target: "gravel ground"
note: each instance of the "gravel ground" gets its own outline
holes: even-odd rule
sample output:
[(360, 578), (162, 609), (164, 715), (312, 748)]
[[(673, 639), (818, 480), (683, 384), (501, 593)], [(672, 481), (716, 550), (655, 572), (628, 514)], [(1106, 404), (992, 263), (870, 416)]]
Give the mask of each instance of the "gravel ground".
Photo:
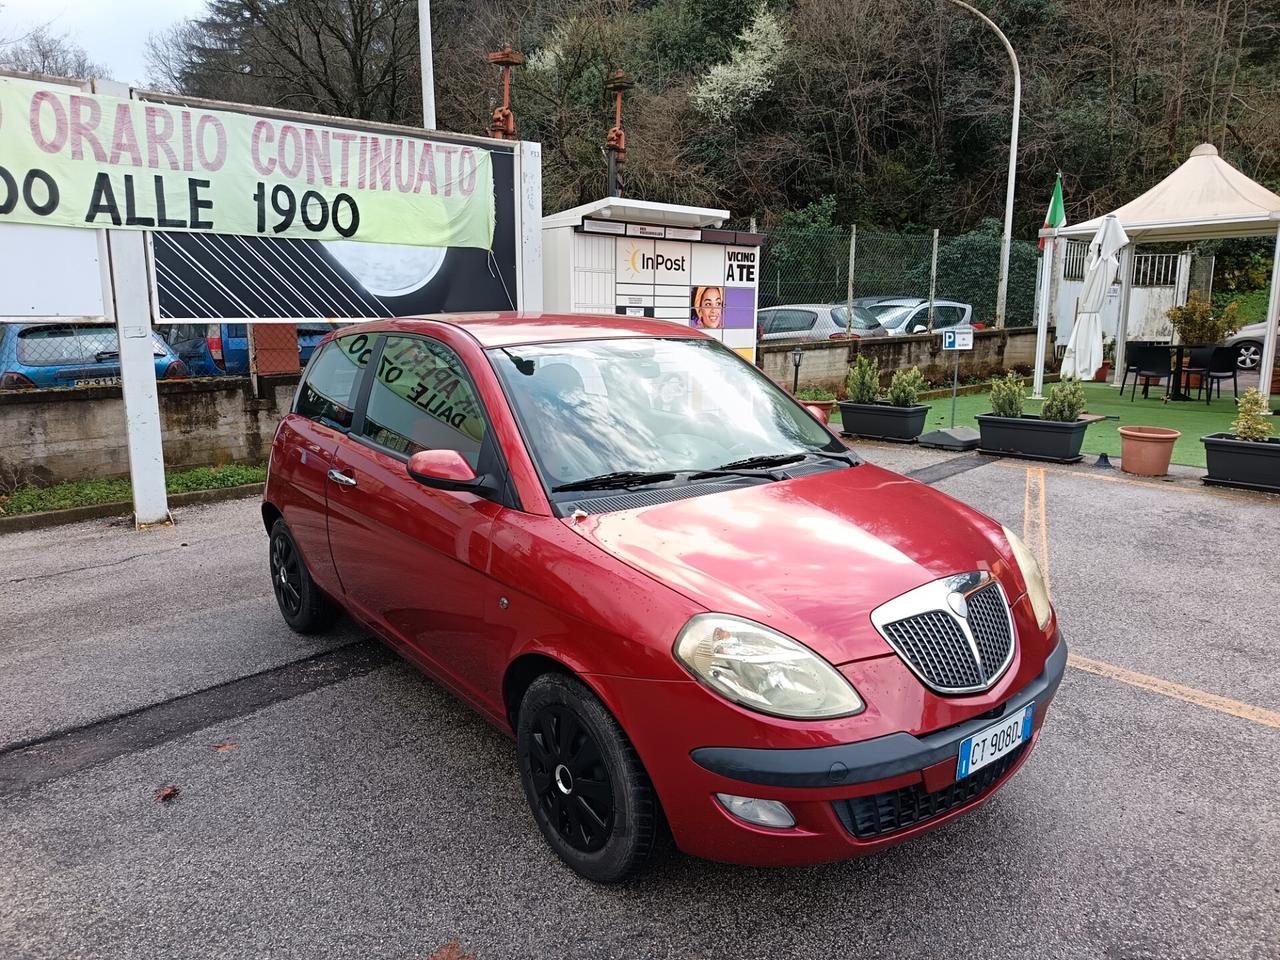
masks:
[[(869, 859), (801, 870), (744, 870), (671, 854), (628, 888), (598, 888), (578, 879), (553, 859), (524, 807), (509, 742), (463, 705), (398, 660), (158, 743), (128, 750), (32, 789), (0, 792), (0, 951), (4, 958), (426, 958), (454, 939), (477, 958), (596, 957), (778, 958), (782, 957), (1275, 958), (1280, 931), (1280, 730), (1070, 667), (1035, 756), (991, 803), (924, 838)], [(9, 744), (187, 695), (203, 704), (228, 699), (245, 677), (311, 657), (335, 657), (365, 634), (347, 622), (324, 640), (297, 638), (281, 625), (265, 579), (265, 539), (253, 500), (184, 510), (173, 529), (141, 534), (99, 523), (0, 537), (0, 739)], [(1278, 711), (1274, 570), (1258, 558), (1280, 541), (1277, 503), (1048, 467), (1043, 477), (1052, 588), (1073, 653)], [(1022, 532), (1028, 465), (994, 460), (936, 484)], [(910, 472), (948, 459), (936, 451), (862, 444), (867, 459)], [(168, 804), (153, 798), (168, 783), (180, 789)]]

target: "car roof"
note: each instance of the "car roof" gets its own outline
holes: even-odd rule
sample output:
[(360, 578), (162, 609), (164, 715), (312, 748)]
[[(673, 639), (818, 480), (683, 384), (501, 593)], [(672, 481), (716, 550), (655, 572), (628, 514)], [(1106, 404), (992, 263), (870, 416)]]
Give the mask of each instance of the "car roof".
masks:
[(793, 309), (818, 310), (831, 310), (833, 306), (843, 306), (843, 304), (826, 304), (806, 303), (804, 304), (784, 304), (760, 308), (759, 312), (764, 312), (768, 310)]
[(536, 312), (496, 311), (488, 312), (431, 314), (365, 322), (355, 318), (351, 321), (366, 331), (429, 332), (443, 324), (463, 330), (485, 348), (491, 348), (548, 342), (645, 337), (708, 339), (702, 332), (677, 322), (619, 315)]

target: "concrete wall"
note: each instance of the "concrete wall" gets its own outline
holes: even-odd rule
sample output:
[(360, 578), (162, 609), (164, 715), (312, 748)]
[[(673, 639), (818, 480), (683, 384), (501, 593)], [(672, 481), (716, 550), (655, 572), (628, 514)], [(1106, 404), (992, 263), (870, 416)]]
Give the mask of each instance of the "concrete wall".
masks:
[[(870, 338), (852, 341), (822, 341), (799, 344), (802, 354), (799, 388), (821, 387), (842, 393), (848, 367), (861, 352), (877, 358), (885, 384), (895, 370), (918, 366), (925, 377), (940, 381), (951, 376), (955, 361), (953, 352), (943, 352), (941, 335), (932, 335)], [(1034, 327), (1006, 330), (975, 330), (973, 351), (961, 351), (961, 375), (987, 375), (995, 370), (1034, 366), (1036, 334)], [(773, 343), (759, 347), (759, 363), (764, 372), (777, 382), (791, 388), (794, 372), (792, 353), (796, 344)]]
[[(23, 481), (49, 484), (69, 480), (128, 476), (124, 407), (119, 387), (38, 391), (0, 391), (0, 470), (20, 473)], [(266, 462), (277, 422), (290, 407), (298, 376), (259, 377), (260, 389), (255, 395), (250, 378), (221, 378), (158, 383), (165, 462), (169, 472), (198, 466)]]

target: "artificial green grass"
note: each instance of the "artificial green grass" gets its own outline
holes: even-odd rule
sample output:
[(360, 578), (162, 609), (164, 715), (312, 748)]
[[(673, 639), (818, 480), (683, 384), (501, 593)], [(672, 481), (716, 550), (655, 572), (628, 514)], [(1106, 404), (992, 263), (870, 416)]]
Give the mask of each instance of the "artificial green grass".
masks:
[[(1172, 463), (1205, 468), (1205, 453), (1200, 438), (1208, 434), (1227, 431), (1236, 414), (1235, 400), (1225, 389), (1223, 397), (1207, 405), (1202, 401), (1163, 403), (1163, 389), (1152, 386), (1149, 399), (1143, 399), (1140, 386), (1136, 401), (1130, 402), (1128, 387), (1122, 399), (1119, 391), (1110, 384), (1084, 384), (1087, 400), (1086, 413), (1120, 418), (1093, 423), (1087, 428), (1082, 451), (1089, 454), (1106, 453), (1112, 457), (1119, 457), (1121, 449), (1120, 426), (1146, 425), (1177, 429), (1182, 434), (1173, 446)], [(957, 397), (956, 424), (977, 428), (976, 416), (990, 412), (989, 393)], [(951, 401), (949, 397), (925, 401), (931, 406), (924, 431), (950, 426)], [(1035, 415), (1039, 413), (1040, 401), (1026, 399), (1023, 414)], [(838, 407), (833, 413), (833, 421), (838, 424)]]
[[(69, 482), (43, 488), (28, 486), (18, 488), (7, 500), (0, 496), (0, 514), (13, 515), (120, 502), (129, 502), (132, 498), (130, 481), (126, 479), (103, 479)], [(170, 494), (231, 487), (263, 482), (266, 475), (266, 466), (233, 465), (218, 467), (203, 467), (166, 475), (166, 489)]]

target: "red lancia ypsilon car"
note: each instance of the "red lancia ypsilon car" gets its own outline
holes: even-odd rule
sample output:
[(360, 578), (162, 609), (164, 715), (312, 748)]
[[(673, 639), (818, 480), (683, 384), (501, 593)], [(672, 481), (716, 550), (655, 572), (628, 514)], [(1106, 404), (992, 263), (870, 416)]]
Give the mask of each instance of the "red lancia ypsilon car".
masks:
[(667, 827), (680, 849), (706, 858), (750, 864), (807, 864), (866, 854), (944, 823), (987, 799), (1028, 757), (1064, 670), (1066, 653), (1037, 563), (1015, 534), (930, 487), (860, 461), (809, 412), (744, 360), (711, 338), (673, 324), (611, 316), (490, 314), (371, 322), (339, 331), (317, 350), (274, 441), (263, 509), (275, 596), (290, 627), (305, 633), (325, 628), (341, 607), (515, 738), (519, 770), (533, 816), (555, 853), (586, 878), (616, 882), (640, 868)]

